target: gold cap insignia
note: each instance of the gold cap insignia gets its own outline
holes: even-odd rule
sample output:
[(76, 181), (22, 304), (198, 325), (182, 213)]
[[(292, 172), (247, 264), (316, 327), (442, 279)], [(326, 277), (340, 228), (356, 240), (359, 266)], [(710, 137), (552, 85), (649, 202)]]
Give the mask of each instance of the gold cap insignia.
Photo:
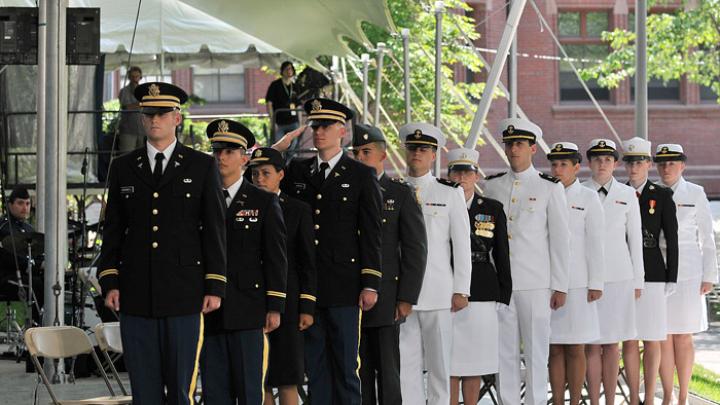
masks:
[(468, 157), (466, 153), (462, 153), (460, 156), (461, 159), (467, 159)]
[(422, 136), (422, 131), (419, 129), (418, 129), (414, 131), (414, 136), (417, 140), (418, 139)]
[(666, 146), (665, 146), (661, 148), (661, 153), (667, 153), (669, 152), (669, 148)]
[(259, 149), (258, 148), (255, 152), (255, 157), (261, 157), (262, 155), (262, 151)]
[(606, 147), (606, 142), (604, 141), (599, 141), (598, 144), (599, 147)]
[(218, 131), (221, 132), (228, 132), (229, 130), (229, 124), (224, 120), (223, 120), (219, 122), (218, 127)]
[(513, 134), (515, 129), (513, 125), (509, 125), (507, 128), (507, 133), (509, 134)]
[(322, 105), (320, 101), (316, 99), (311, 104), (312, 107), (312, 111), (318, 111), (322, 109)]
[(634, 151), (635, 150), (635, 146), (634, 144), (630, 144), (628, 147), (629, 152), (630, 151)]
[(368, 134), (364, 134), (363, 137), (363, 139), (368, 140), (369, 137)]
[(149, 87), (148, 91), (149, 95), (155, 97), (161, 95), (159, 86), (155, 84), (151, 84)]
[(563, 145), (561, 144), (557, 144), (555, 148), (555, 151), (562, 151), (563, 147)]

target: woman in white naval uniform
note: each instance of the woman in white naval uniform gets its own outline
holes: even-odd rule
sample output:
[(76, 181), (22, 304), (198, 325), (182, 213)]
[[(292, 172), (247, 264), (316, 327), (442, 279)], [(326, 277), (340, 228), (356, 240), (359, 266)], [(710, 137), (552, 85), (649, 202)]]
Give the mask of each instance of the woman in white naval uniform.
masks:
[(577, 405), (581, 398), (581, 393), (586, 371), (585, 344), (590, 343), (600, 338), (599, 322), (596, 302), (602, 295), (605, 266), (604, 237), (605, 222), (604, 211), (597, 193), (581, 185), (577, 177), (582, 159), (577, 146), (569, 142), (558, 142), (553, 145), (547, 157), (551, 162), (551, 174), (564, 184), (569, 215), (570, 243), (570, 282), (566, 304), (552, 313), (551, 319), (550, 354), (549, 366), (553, 405), (561, 405), (565, 403), (565, 386), (567, 382), (570, 393), (570, 405)]
[[(438, 128), (426, 123), (411, 123), (400, 128), (399, 135), (405, 142), (408, 173), (406, 181), (415, 187), (417, 196), (423, 212), (428, 244), (427, 262), (419, 298), (411, 313), (400, 326), (400, 371), (402, 400), (406, 404), (449, 405), (450, 363), (452, 341), (452, 314), (468, 306), (472, 270), (470, 240), (470, 228), (463, 190), (454, 183), (436, 177), (430, 172), (438, 150), (445, 144), (445, 137)], [(426, 397), (423, 370), (427, 370), (427, 400)]]
[(597, 303), (600, 326), (600, 338), (592, 344), (586, 346), (588, 389), (592, 405), (599, 405), (600, 387), (601, 380), (605, 393), (605, 404), (610, 405), (614, 404), (619, 368), (619, 342), (635, 338), (636, 334), (635, 301), (642, 292), (644, 281), (644, 270), (641, 221), (638, 201), (634, 189), (617, 181), (613, 176), (619, 157), (614, 141), (606, 139), (594, 139), (586, 153), (593, 177), (582, 184), (597, 193), (602, 203), (605, 215), (605, 275), (603, 296)]
[(662, 184), (673, 189), (673, 199), (677, 207), (679, 261), (676, 293), (667, 298), (667, 340), (661, 342), (661, 356), (660, 373), (663, 390), (663, 404), (669, 404), (672, 398), (673, 388), (673, 373), (677, 370), (679, 389), (678, 404), (686, 404), (694, 357), (693, 334), (707, 330), (707, 318), (705, 296), (718, 281), (718, 269), (716, 245), (712, 227), (713, 220), (708, 200), (703, 187), (687, 181), (682, 176), (687, 158), (681, 145), (675, 144), (662, 144), (657, 147), (654, 159)]

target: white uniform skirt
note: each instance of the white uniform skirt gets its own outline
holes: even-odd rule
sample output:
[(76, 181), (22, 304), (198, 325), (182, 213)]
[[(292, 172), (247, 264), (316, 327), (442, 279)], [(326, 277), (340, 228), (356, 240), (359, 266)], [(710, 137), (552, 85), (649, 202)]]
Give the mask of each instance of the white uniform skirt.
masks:
[(466, 308), (455, 313), (453, 320), (453, 335), (450, 376), (477, 376), (497, 373), (499, 365), (499, 356), (498, 352), (499, 338), (498, 318), (495, 301), (491, 302), (470, 302)]
[(600, 338), (592, 343), (597, 344), (610, 344), (635, 339), (636, 335), (636, 309), (633, 284), (633, 280), (625, 280), (614, 282), (606, 282), (604, 286), (603, 295), (597, 302), (598, 314), (600, 330)]
[(575, 288), (568, 291), (566, 302), (564, 306), (552, 312), (551, 317), (551, 329), (550, 344), (583, 344), (593, 342), (600, 338), (600, 331), (597, 305), (597, 301), (589, 303), (587, 301), (588, 288)]
[(708, 329), (706, 296), (700, 294), (701, 278), (686, 280), (678, 282), (676, 292), (667, 298), (667, 322), (668, 334), (692, 334), (701, 332)]
[(667, 298), (665, 295), (665, 282), (645, 282), (644, 289), (640, 298), (636, 302), (636, 314), (637, 340), (661, 341), (666, 339), (667, 331)]

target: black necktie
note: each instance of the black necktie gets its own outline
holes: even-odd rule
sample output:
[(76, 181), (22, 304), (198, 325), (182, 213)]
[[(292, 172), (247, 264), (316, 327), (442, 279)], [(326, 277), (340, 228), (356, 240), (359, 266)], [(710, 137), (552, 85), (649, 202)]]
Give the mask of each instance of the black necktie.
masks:
[(225, 199), (226, 205), (230, 205), (229, 204), (228, 200), (230, 199), (230, 194), (228, 190), (227, 189), (223, 189), (222, 191)]
[(605, 195), (606, 197), (608, 193), (608, 191), (604, 187), (600, 187), (602, 188), (598, 189), (598, 193), (601, 193)]
[(325, 172), (328, 167), (329, 167), (329, 163), (325, 162), (321, 162), (318, 170), (315, 174), (316, 179), (318, 183), (318, 184), (322, 184), (324, 182), (325, 178)]
[(165, 158), (164, 154), (160, 152), (158, 152), (155, 156), (155, 164), (153, 172), (153, 178), (156, 183), (159, 183), (162, 177), (163, 171), (162, 163)]

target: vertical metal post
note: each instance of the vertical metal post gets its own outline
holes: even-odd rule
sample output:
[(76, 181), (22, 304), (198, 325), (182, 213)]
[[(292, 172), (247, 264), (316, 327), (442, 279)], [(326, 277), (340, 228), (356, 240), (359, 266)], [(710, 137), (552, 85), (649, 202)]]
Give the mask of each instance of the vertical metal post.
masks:
[[(436, 29), (435, 36), (435, 85), (434, 102), (435, 106), (434, 117), (434, 124), (437, 128), (441, 127), (441, 101), (442, 65), (442, 23), (444, 8), (444, 3), (441, 1), (436, 1), (435, 4)], [(435, 162), (435, 176), (440, 178), (441, 168), (441, 150), (438, 150)]]
[(338, 70), (339, 70), (339, 59), (337, 56), (333, 56), (332, 59), (331, 71), (331, 75), (333, 82), (333, 100), (338, 100), (339, 96)]
[(647, 8), (647, 4), (646, 0), (636, 0), (636, 61), (635, 84), (635, 135), (644, 139), (648, 139), (648, 108), (647, 51), (647, 33), (646, 28)]
[[(67, 261), (67, 216), (66, 183), (67, 150), (67, 71), (65, 53), (66, 16), (67, 0), (47, 0), (46, 87), (46, 118), (45, 125), (46, 141), (45, 145), (46, 151), (45, 176), (46, 183), (45, 222), (46, 226), (44, 243), (46, 248), (44, 289), (45, 293), (45, 311), (43, 317), (43, 325), (64, 325), (64, 278)], [(55, 375), (52, 381), (58, 381), (58, 377), (63, 374), (63, 362), (58, 362), (57, 375), (52, 368), (52, 362), (46, 362), (46, 370)]]
[[(517, 117), (517, 40), (517, 35), (515, 35), (512, 41), (508, 57), (508, 85), (509, 89), (508, 106), (508, 117), (513, 118)], [(508, 16), (510, 11), (510, 7), (507, 9)], [(510, 0), (511, 5), (514, 0)]]
[(405, 125), (411, 121), (411, 106), (410, 83), (410, 75), (409, 52), (409, 40), (410, 30), (406, 28), (402, 28), (401, 33), (403, 44), (403, 68), (405, 112)]
[(503, 32), (496, 56), (493, 62), (486, 84), (485, 88), (474, 117), (469, 135), (464, 146), (470, 148), (474, 148), (476, 144), (491, 104), (493, 92), (499, 81), (512, 41), (515, 36), (517, 31), (517, 27), (527, 0), (514, 0)]
[(45, 205), (46, 197), (45, 174), (45, 155), (46, 95), (45, 89), (46, 83), (46, 42), (47, 28), (47, 1), (40, 1), (38, 5), (38, 63), (37, 67), (36, 116), (36, 132), (37, 136), (36, 140), (37, 144), (36, 153), (36, 200), (35, 204), (36, 220), (36, 230), (41, 233), (45, 233)]
[(376, 47), (376, 78), (375, 97), (374, 114), (373, 125), (379, 126), (380, 112), (382, 89), (382, 85), (383, 65), (385, 49), (385, 43), (379, 42)]
[(363, 68), (363, 77), (362, 104), (363, 108), (362, 113), (362, 120), (363, 124), (369, 124), (369, 110), (368, 112), (369, 104), (369, 54), (363, 53), (361, 56), (361, 60)]

